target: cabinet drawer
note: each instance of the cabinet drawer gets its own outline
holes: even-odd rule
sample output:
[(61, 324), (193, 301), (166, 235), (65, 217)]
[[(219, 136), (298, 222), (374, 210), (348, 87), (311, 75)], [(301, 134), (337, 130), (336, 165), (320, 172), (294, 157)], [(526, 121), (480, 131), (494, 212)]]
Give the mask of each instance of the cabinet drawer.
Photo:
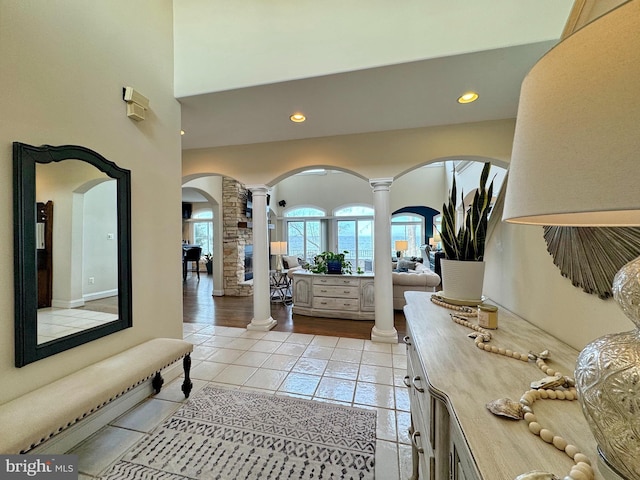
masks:
[(314, 297), (328, 297), (351, 298), (359, 298), (359, 291), (358, 287), (350, 286), (336, 286), (314, 285), (313, 288), (313, 293)]
[(359, 286), (359, 279), (347, 277), (347, 278), (340, 276), (319, 276), (313, 278), (314, 285), (319, 285), (342, 286)]
[(319, 297), (313, 297), (313, 308), (321, 309), (334, 310), (355, 311), (359, 311), (359, 299), (355, 298), (341, 298)]

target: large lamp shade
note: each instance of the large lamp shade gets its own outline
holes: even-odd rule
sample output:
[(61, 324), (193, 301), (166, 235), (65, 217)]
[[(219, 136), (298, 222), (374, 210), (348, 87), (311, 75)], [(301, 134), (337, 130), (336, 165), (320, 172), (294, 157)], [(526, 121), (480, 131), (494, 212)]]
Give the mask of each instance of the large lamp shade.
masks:
[(640, 225), (640, 53), (640, 2), (632, 0), (577, 31), (548, 52), (531, 70), (522, 84), (503, 218), (512, 222), (545, 225), (608, 225), (613, 226)]
[[(513, 223), (574, 226), (640, 226), (640, 0), (631, 0), (572, 34), (545, 55), (532, 69), (522, 84), (503, 218)], [(578, 357), (575, 374), (579, 401), (598, 445), (602, 470), (606, 478), (640, 479), (640, 260), (634, 260), (623, 267), (615, 276), (612, 288), (615, 300), (637, 327), (634, 331), (607, 335), (588, 344)]]

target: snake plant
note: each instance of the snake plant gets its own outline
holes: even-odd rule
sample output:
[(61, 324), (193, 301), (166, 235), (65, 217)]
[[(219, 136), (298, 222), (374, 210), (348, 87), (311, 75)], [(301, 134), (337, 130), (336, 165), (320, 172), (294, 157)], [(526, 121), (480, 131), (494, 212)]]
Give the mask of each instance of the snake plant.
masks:
[(458, 226), (456, 211), (457, 199), (456, 179), (454, 170), (453, 180), (448, 202), (443, 205), (441, 231), (442, 243), (446, 259), (466, 261), (483, 261), (489, 213), (491, 209), (490, 204), (493, 192), (493, 179), (487, 188), (486, 186), (491, 165), (488, 161), (483, 167), (478, 188), (471, 203), (468, 208), (464, 205), (464, 194), (461, 193), (462, 207), (465, 212), (463, 224)]

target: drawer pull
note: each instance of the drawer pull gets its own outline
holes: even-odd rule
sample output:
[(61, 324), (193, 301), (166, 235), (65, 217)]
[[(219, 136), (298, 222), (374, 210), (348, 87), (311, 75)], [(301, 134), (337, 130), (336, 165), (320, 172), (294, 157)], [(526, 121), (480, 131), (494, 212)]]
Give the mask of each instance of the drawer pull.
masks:
[(326, 305), (329, 303), (327, 302), (320, 302), (321, 305)]
[(348, 290), (344, 290), (343, 293), (345, 294), (349, 294), (352, 293)]
[(326, 289), (322, 289), (320, 290), (322, 293), (326, 293), (328, 291)]
[(403, 337), (403, 341), (406, 345), (410, 345), (412, 344), (410, 340), (410, 336), (408, 335), (407, 335)]
[(407, 375), (403, 377), (403, 382), (405, 385), (406, 386), (410, 388), (412, 386), (410, 381), (410, 377), (411, 376)]
[(424, 449), (418, 445), (417, 440), (418, 437), (420, 437), (420, 433), (419, 431), (415, 431), (411, 436), (411, 441), (413, 445), (419, 454), (424, 454)]
[(414, 376), (412, 382), (414, 387), (418, 392), (422, 393), (425, 391), (423, 387), (417, 385), (417, 382), (421, 382), (421, 377), (417, 375), (418, 376)]

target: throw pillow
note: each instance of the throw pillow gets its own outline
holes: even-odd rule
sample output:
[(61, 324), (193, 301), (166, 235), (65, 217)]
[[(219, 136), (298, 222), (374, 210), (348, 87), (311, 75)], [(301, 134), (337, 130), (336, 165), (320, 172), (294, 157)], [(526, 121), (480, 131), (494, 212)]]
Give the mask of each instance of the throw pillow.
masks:
[(299, 266), (298, 260), (296, 256), (283, 256), (282, 259), (283, 263), (283, 267), (286, 269), (292, 268), (298, 266)]
[(416, 263), (415, 261), (412, 261), (400, 259), (398, 263), (398, 270), (401, 271), (406, 271), (409, 269), (415, 269)]

